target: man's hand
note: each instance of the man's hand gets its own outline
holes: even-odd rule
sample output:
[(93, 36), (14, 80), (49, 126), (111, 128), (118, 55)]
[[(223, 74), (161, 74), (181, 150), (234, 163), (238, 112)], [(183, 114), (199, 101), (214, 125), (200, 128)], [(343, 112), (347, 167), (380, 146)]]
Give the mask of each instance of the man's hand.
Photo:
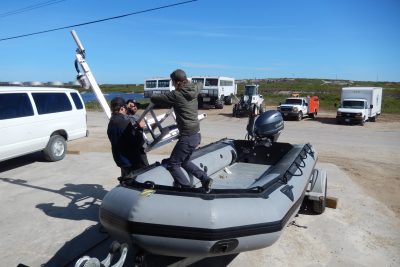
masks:
[(140, 120), (142, 121), (138, 122), (139, 127), (143, 129), (147, 126), (146, 125), (144, 121), (145, 120)]

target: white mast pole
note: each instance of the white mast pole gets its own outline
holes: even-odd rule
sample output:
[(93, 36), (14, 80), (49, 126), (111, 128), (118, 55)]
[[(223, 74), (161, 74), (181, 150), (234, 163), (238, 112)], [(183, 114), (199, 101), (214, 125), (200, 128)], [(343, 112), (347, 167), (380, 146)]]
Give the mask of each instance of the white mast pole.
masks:
[(72, 29), (71, 33), (78, 47), (76, 51), (76, 57), (77, 61), (80, 65), (84, 73), (83, 73), (86, 77), (90, 87), (91, 87), (95, 94), (102, 108), (106, 114), (109, 119), (110, 119), (111, 115), (110, 109), (108, 104), (98, 85), (85, 59), (85, 50), (75, 31), (73, 30)]

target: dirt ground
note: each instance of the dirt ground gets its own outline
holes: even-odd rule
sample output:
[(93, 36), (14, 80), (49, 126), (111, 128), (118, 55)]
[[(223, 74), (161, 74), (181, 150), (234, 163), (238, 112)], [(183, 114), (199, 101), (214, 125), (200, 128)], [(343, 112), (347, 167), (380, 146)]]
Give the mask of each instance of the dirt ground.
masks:
[[(320, 112), (316, 120), (306, 118), (301, 121), (286, 121), (278, 141), (296, 144), (312, 143), (319, 157), (316, 168), (325, 169), (328, 175), (328, 196), (339, 198), (337, 209), (328, 208), (321, 216), (299, 213), (282, 232), (278, 241), (270, 247), (231, 255), (211, 257), (193, 266), (227, 266), (231, 267), (254, 266), (335, 266), (400, 266), (400, 167), (400, 116), (383, 115), (375, 122), (368, 122), (363, 126), (336, 125), (334, 112)], [(68, 154), (64, 160), (50, 163), (42, 160), (39, 152), (3, 162), (0, 166), (0, 208), (1, 212), (0, 229), (0, 248), (1, 266), (16, 266), (20, 263), (30, 266), (73, 266), (77, 256), (88, 255), (102, 259), (106, 256), (111, 239), (99, 231), (98, 210), (104, 195), (118, 184), (116, 178), (121, 172), (112, 159), (110, 144), (106, 134), (108, 119), (103, 112), (88, 112), (87, 119), (90, 137), (68, 142)], [(231, 106), (227, 106), (222, 110), (200, 110), (208, 116), (201, 122), (202, 146), (223, 138), (244, 139), (246, 132), (247, 118), (236, 118), (231, 115)], [(169, 156), (175, 143), (171, 143), (148, 153), (150, 164)], [(131, 261), (127, 261), (125, 266), (131, 266)], [(157, 109), (157, 113), (165, 112)], [(105, 238), (109, 238), (97, 246)]]
[[(396, 216), (400, 217), (400, 163), (400, 115), (381, 115), (376, 122), (368, 122), (363, 126), (335, 125), (335, 113), (331, 111), (321, 111), (316, 120), (306, 118), (301, 121), (285, 121), (285, 128), (279, 140), (283, 142), (296, 143), (310, 142), (315, 146), (319, 155), (319, 161), (322, 162), (335, 164), (343, 170), (371, 196), (384, 204), (395, 212)], [(247, 121), (247, 117), (235, 118), (231, 116), (231, 106), (225, 106), (223, 110), (209, 109), (203, 109), (198, 113), (207, 113), (207, 118), (201, 122), (202, 146), (225, 137), (232, 138), (244, 138)], [(103, 112), (88, 112), (88, 125), (90, 132), (89, 138), (81, 139), (70, 143), (69, 150), (85, 152), (104, 152), (111, 151), (109, 142), (106, 135), (107, 120)], [(173, 143), (167, 145), (152, 151), (149, 153), (161, 155), (168, 155), (173, 147)], [(158, 110), (157, 113), (161, 113), (165, 110)]]

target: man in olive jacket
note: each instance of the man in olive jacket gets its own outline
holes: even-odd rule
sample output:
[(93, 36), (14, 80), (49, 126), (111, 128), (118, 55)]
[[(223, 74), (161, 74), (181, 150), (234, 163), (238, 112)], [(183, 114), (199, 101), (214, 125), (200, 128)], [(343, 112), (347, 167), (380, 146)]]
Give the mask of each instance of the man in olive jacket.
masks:
[(171, 154), (167, 167), (175, 181), (175, 184), (181, 187), (191, 187), (191, 184), (181, 169), (181, 167), (185, 169), (187, 173), (193, 175), (200, 180), (204, 189), (208, 192), (211, 190), (212, 179), (202, 170), (190, 161), (190, 157), (195, 149), (201, 143), (200, 127), (198, 119), (198, 103), (197, 98), (202, 86), (192, 84), (188, 81), (185, 72), (177, 68), (170, 76), (176, 89), (163, 95), (152, 95), (151, 100), (154, 104), (166, 107), (173, 107), (176, 117), (177, 126), (180, 133), (178, 141)]

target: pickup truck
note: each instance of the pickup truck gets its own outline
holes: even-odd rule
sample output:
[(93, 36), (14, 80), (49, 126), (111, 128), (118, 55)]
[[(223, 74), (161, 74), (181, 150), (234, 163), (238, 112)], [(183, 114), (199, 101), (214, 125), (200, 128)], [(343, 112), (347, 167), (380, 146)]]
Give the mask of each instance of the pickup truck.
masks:
[(319, 100), (318, 96), (311, 96), (309, 97), (290, 97), (286, 99), (284, 103), (280, 103), (277, 109), (281, 114), (284, 119), (289, 118), (295, 118), (299, 121), (303, 119), (303, 117), (307, 116), (312, 118), (316, 117), (319, 111)]

